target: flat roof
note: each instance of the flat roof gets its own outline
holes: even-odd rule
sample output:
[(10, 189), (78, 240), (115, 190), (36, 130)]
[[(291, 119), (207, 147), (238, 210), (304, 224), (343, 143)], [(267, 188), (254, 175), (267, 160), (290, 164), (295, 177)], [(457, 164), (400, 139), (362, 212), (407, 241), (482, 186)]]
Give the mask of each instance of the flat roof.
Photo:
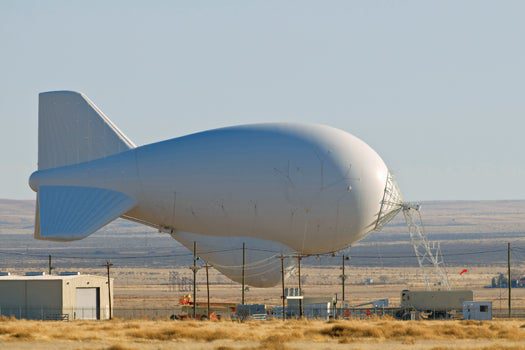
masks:
[(18, 275), (0, 276), (0, 281), (7, 280), (67, 280), (84, 277), (92, 278), (97, 279), (108, 279), (104, 276), (94, 275), (80, 275), (33, 275), (29, 276), (23, 275)]

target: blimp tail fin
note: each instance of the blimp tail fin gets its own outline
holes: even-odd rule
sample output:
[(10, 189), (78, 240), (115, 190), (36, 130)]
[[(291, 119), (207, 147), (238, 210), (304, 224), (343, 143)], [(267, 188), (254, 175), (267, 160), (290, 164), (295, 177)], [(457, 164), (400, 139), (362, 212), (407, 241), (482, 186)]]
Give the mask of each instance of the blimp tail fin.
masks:
[(56, 241), (69, 241), (83, 239), (130, 210), (136, 205), (136, 201), (123, 193), (105, 189), (87, 187), (67, 186), (40, 186), (37, 196), (37, 203), (35, 219), (35, 232), (34, 236), (36, 239)]
[(40, 93), (39, 98), (38, 165), (39, 170), (80, 163), (104, 157), (125, 151), (136, 147), (89, 98), (81, 93), (70, 91), (53, 91)]

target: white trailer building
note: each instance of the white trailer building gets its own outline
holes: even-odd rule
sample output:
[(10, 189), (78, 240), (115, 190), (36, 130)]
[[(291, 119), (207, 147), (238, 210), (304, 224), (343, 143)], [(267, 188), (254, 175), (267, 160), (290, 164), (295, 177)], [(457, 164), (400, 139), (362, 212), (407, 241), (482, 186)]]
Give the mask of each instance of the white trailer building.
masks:
[(463, 304), (463, 316), (465, 320), (492, 320), (492, 301), (465, 301)]
[(334, 315), (334, 310), (333, 310), (335, 299), (332, 297), (302, 297), (287, 296), (287, 305), (288, 317), (294, 318), (299, 317), (300, 313), (300, 304), (299, 300), (302, 299), (303, 314), (305, 318), (325, 319), (329, 319), (329, 317)]
[(88, 275), (82, 275), (78, 273), (70, 273), (58, 275), (47, 275), (40, 273), (38, 274), (26, 274), (25, 276), (13, 275), (0, 276), (0, 315), (26, 319), (59, 320), (90, 319), (94, 320), (101, 319), (108, 319), (110, 315), (110, 294), (111, 294), (111, 306), (113, 302), (113, 279), (111, 279), (111, 293), (108, 292), (108, 282), (107, 277)]

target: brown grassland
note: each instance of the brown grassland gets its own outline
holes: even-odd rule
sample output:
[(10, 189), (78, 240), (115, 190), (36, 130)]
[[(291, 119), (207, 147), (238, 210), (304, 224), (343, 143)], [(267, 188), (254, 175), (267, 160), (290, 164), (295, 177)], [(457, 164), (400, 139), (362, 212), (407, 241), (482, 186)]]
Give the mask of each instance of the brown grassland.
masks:
[(5, 318), (0, 320), (0, 349), (105, 349), (118, 350), (141, 349), (271, 349), (401, 349), (431, 349), (435, 350), (456, 349), (506, 349), (510, 350), (525, 349), (525, 322), (517, 320), (477, 321), (400, 321), (384, 319), (341, 321), (253, 321), (242, 323), (228, 321), (214, 322), (132, 320), (53, 322), (15, 320)]

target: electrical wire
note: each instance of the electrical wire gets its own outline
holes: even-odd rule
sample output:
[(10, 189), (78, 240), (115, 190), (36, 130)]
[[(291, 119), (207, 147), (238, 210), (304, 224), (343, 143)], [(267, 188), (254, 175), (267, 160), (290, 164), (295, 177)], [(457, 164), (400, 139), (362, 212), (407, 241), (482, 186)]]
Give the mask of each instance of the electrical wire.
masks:
[[(185, 253), (178, 253), (158, 255), (127, 256), (107, 256), (103, 257), (85, 256), (54, 255), (52, 255), (53, 259), (72, 259), (95, 260), (109, 260), (132, 259), (142, 259), (165, 258), (171, 258), (181, 256), (193, 256), (193, 253), (189, 252)], [(5, 255), (13, 255), (35, 257), (39, 257), (46, 258), (51, 254), (42, 254), (28, 253), (16, 252), (0, 251), (0, 254)], [(237, 247), (233, 249), (227, 249), (206, 251), (198, 252), (200, 254), (209, 254), (214, 253), (229, 252), (239, 250)]]
[[(263, 267), (268, 266), (274, 264), (276, 264), (276, 259), (274, 259), (278, 256), (271, 256), (260, 260), (258, 260), (252, 263), (244, 264), (245, 269), (250, 268), (254, 269), (257, 268), (257, 269)], [(215, 263), (212, 265), (215, 266), (221, 267), (227, 269), (237, 268), (241, 268), (243, 267), (242, 263), (241, 265), (222, 265)]]
[[(85, 260), (115, 260), (156, 259), (180, 257), (189, 257), (193, 256), (193, 252), (185, 252), (183, 253), (174, 253), (154, 255), (117, 256), (103, 256), (99, 257), (95, 256), (67, 255), (52, 255), (53, 259), (72, 260), (76, 259)], [(253, 266), (263, 261), (279, 258), (282, 256), (287, 259), (292, 258), (297, 258), (299, 254), (283, 254), (279, 251), (266, 249), (246, 248), (246, 250), (251, 251), (274, 253), (273, 255), (249, 264), (245, 264), (245, 266)], [(487, 254), (491, 253), (506, 252), (508, 249), (493, 249), (489, 250), (465, 251), (446, 254), (442, 254), (443, 257), (451, 257), (469, 255)], [(0, 251), (0, 255), (10, 255), (26, 257), (46, 258), (51, 254), (44, 254), (27, 252), (5, 251)], [(231, 248), (197, 252), (198, 256), (207, 254), (222, 253), (230, 253), (236, 251), (242, 250), (242, 248)], [(416, 254), (404, 254), (400, 255), (382, 255), (381, 259), (400, 259), (415, 258)], [(330, 253), (305, 255), (301, 257), (310, 257), (341, 258), (343, 255)], [(378, 259), (378, 255), (359, 255), (345, 254), (345, 256), (349, 256), (354, 259)], [(519, 252), (525, 252), (525, 248), (519, 247), (514, 247), (510, 249)], [(242, 267), (242, 265), (224, 265), (225, 268)]]

